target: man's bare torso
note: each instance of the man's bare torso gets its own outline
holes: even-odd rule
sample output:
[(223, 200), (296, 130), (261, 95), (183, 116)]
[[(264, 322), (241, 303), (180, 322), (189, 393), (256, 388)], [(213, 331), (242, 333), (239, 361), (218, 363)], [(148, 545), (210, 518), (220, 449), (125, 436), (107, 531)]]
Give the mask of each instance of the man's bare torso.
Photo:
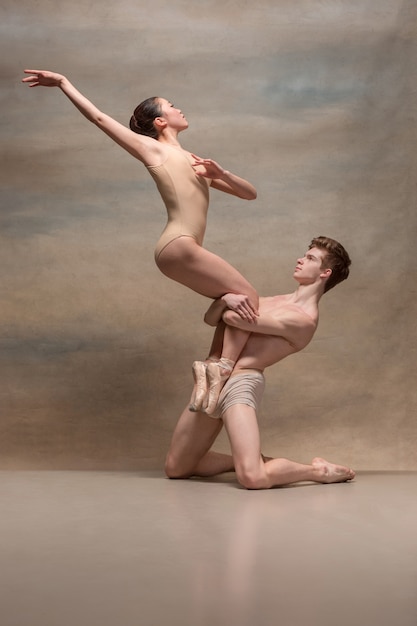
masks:
[(260, 298), (259, 308), (260, 322), (266, 319), (272, 328), (275, 320), (280, 334), (264, 334), (253, 332), (235, 366), (234, 374), (243, 369), (254, 369), (261, 370), (278, 362), (287, 356), (304, 348), (311, 340), (317, 327), (318, 319), (318, 312), (317, 307), (306, 309), (291, 302), (292, 294), (286, 295)]

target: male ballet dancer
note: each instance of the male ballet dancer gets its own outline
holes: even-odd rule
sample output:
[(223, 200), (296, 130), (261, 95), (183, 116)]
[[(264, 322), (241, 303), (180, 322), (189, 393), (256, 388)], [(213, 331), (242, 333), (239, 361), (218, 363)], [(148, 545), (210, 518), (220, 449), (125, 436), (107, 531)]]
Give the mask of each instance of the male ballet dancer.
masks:
[[(334, 464), (320, 458), (314, 458), (309, 466), (282, 458), (265, 458), (261, 453), (257, 412), (264, 388), (264, 369), (301, 350), (311, 341), (318, 324), (318, 305), (321, 295), (349, 276), (350, 257), (341, 244), (326, 236), (313, 239), (306, 254), (298, 260), (293, 276), (298, 283), (297, 289), (291, 294), (260, 298), (259, 316), (255, 322), (246, 321), (237, 313), (227, 308), (227, 295), (213, 302), (206, 314), (205, 322), (217, 327), (210, 355), (206, 362), (197, 362), (202, 373), (207, 372), (207, 380), (196, 380), (191, 409), (189, 405), (183, 411), (175, 428), (166, 460), (165, 471), (169, 478), (188, 478), (194, 476), (211, 476), (234, 470), (241, 485), (249, 489), (261, 489), (303, 481), (312, 481), (322, 483), (344, 482), (354, 479), (355, 473), (350, 468)], [(221, 338), (225, 332), (251, 333), (234, 366), (232, 373), (222, 389), (214, 411), (206, 413), (213, 382), (209, 375), (211, 363), (221, 354), (222, 343)], [(230, 441), (232, 456), (210, 450), (224, 423)], [(214, 387), (218, 386), (219, 381), (214, 381)]]

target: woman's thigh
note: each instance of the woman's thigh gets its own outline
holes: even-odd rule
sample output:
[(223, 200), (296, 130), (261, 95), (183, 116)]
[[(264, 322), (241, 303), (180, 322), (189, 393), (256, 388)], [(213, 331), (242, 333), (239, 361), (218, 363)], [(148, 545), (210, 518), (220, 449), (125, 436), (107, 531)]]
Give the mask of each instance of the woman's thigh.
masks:
[(242, 275), (238, 270), (220, 257), (203, 248), (190, 237), (183, 236), (176, 239), (166, 246), (157, 259), (157, 264), (160, 270), (168, 277), (207, 297), (214, 298), (220, 297), (226, 293), (237, 293), (247, 295), (257, 306), (258, 298), (256, 290)]

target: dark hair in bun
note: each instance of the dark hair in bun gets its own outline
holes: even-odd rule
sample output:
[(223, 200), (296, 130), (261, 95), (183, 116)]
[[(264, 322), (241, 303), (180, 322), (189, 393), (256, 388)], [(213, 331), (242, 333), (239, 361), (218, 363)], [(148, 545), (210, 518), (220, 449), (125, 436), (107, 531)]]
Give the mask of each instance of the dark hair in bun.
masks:
[(158, 140), (158, 133), (154, 126), (154, 122), (155, 118), (161, 116), (162, 114), (161, 108), (158, 97), (150, 97), (142, 102), (136, 107), (130, 120), (130, 129), (136, 133), (149, 136)]

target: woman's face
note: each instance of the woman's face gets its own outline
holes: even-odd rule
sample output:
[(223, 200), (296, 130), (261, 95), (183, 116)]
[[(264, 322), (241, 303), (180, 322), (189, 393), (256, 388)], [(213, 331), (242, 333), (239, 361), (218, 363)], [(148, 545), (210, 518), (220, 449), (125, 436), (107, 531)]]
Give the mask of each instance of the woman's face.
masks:
[(165, 99), (159, 97), (159, 102), (161, 109), (162, 117), (164, 118), (170, 128), (180, 131), (188, 128), (188, 123), (185, 117), (181, 112), (181, 110), (175, 107), (172, 103)]

